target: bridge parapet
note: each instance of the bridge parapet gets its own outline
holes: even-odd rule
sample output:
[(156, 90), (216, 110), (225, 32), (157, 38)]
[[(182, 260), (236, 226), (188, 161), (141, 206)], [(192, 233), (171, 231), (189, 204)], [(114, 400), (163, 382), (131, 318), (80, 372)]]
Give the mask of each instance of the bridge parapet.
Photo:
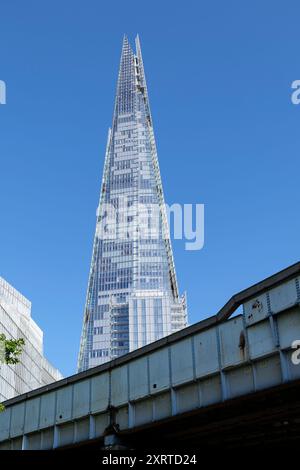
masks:
[(108, 434), (122, 432), (200, 408), (271, 387), (300, 378), (300, 365), (295, 365), (291, 359), (293, 341), (300, 339), (300, 262), (232, 297), (218, 314), (158, 341), (110, 362), (9, 400), (5, 404), (6, 409), (0, 416), (0, 449), (50, 449), (78, 444), (96, 439), (102, 440)]

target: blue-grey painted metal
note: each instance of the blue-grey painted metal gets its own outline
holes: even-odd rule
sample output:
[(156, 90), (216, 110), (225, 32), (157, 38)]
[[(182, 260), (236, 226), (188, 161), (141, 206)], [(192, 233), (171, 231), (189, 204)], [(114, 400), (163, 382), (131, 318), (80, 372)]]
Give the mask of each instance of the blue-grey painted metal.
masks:
[(139, 426), (202, 407), (300, 378), (300, 367), (291, 362), (292, 342), (300, 338), (300, 316), (299, 297), (300, 263), (297, 268), (284, 271), (282, 276), (274, 277), (273, 282), (266, 280), (244, 292), (242, 296), (237, 295), (228, 304), (231, 313), (240, 302), (243, 306), (243, 312), (230, 318), (221, 319), (217, 316), (181, 331), (117, 360), (8, 401), (4, 412), (0, 414), (0, 449), (44, 449), (57, 448), (103, 437), (110, 422), (112, 406), (114, 410), (114, 421), (121, 431)]

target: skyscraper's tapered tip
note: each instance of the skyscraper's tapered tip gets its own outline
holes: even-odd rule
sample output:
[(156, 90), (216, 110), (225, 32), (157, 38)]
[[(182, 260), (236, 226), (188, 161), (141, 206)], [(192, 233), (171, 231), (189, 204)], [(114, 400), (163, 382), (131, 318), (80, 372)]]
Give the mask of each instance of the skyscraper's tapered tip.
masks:
[(125, 48), (129, 48), (131, 47), (130, 44), (128, 37), (124, 32), (123, 39), (123, 49)]
[[(126, 49), (130, 48), (131, 50), (131, 46), (128, 37), (126, 33), (124, 33), (123, 36), (123, 41), (122, 48), (123, 50)], [(140, 38), (138, 33), (137, 32), (135, 39), (136, 50), (141, 49), (140, 42)]]
[(135, 40), (136, 48), (140, 48), (140, 38), (138, 32), (135, 38)]
[[(180, 320), (178, 328), (186, 325), (186, 304), (179, 296), (168, 225), (158, 164), (139, 36), (135, 38), (136, 52), (124, 33), (112, 129), (108, 134), (103, 176), (97, 215), (97, 221), (86, 301), (78, 364), (79, 371), (106, 362), (174, 331), (173, 314), (176, 308), (176, 321)], [(141, 200), (151, 201), (160, 211), (154, 211), (145, 228), (143, 223), (143, 237), (136, 236), (135, 224), (139, 224), (137, 209)], [(126, 207), (133, 206), (126, 221), (134, 224), (127, 225), (123, 219), (124, 199)], [(122, 217), (107, 217), (107, 204), (118, 210), (114, 213)], [(151, 243), (151, 250), (144, 250), (145, 241)], [(156, 252), (160, 254), (160, 261), (152, 262)], [(136, 137), (143, 135), (143, 147)], [(135, 255), (143, 250), (143, 258)], [(103, 320), (102, 327), (94, 322)], [(143, 324), (142, 336), (138, 325)], [(153, 236), (154, 223), (157, 235)], [(153, 299), (153, 288), (157, 292)], [(164, 276), (167, 268), (169, 276)]]
[(128, 39), (128, 37), (124, 32), (123, 39), (122, 50), (125, 51), (129, 49), (131, 50), (131, 46)]

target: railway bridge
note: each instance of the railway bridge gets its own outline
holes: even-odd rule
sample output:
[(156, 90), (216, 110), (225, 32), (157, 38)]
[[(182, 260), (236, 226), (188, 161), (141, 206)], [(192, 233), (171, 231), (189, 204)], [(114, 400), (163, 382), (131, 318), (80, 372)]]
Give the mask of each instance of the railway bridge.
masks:
[(217, 314), (171, 335), (112, 361), (6, 401), (4, 412), (0, 414), (0, 449), (8, 449), (125, 448), (147, 448), (150, 444), (161, 447), (220, 447), (290, 445), (300, 441), (300, 368), (295, 341), (300, 340), (300, 263), (297, 263), (233, 296)]

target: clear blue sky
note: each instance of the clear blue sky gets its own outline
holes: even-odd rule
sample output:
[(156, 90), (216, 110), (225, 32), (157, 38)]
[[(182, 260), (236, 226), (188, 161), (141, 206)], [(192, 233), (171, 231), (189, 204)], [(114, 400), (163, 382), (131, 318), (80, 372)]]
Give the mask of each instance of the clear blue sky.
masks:
[(191, 323), (213, 314), (236, 292), (299, 260), (299, 173), (300, 107), (291, 104), (291, 82), (300, 78), (299, 46), (300, 42), (300, 7), (297, 1), (162, 1), (143, 2), (139, 1), (3, 0), (0, 4), (0, 79), (7, 83), (7, 105), (0, 107), (0, 165), (1, 185), (0, 273), (33, 302), (33, 317), (45, 332), (45, 351), (49, 359), (67, 375), (75, 371), (95, 223), (95, 214), (102, 172), (107, 130), (111, 122), (122, 37), (125, 31), (132, 41), (137, 31), (141, 38), (166, 200), (170, 203), (204, 203), (206, 208), (205, 248), (198, 252), (185, 252), (183, 240), (173, 244), (180, 291), (187, 290)]

